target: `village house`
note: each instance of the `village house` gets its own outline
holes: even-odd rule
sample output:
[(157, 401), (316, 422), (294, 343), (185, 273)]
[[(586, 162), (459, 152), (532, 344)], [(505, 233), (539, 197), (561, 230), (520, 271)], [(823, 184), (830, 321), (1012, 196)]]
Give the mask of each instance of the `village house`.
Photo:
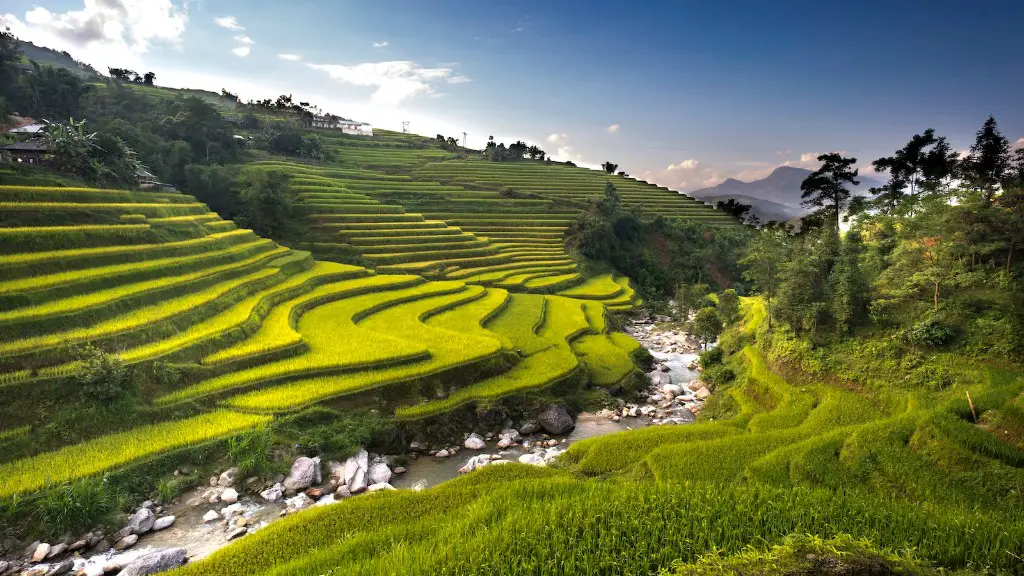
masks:
[(372, 136), (372, 126), (368, 123), (351, 120), (328, 114), (315, 116), (310, 122), (311, 127), (315, 128), (339, 130), (346, 134)]
[(48, 161), (49, 152), (49, 148), (45, 139), (37, 137), (21, 142), (0, 146), (0, 157), (12, 162), (34, 164), (41, 164)]

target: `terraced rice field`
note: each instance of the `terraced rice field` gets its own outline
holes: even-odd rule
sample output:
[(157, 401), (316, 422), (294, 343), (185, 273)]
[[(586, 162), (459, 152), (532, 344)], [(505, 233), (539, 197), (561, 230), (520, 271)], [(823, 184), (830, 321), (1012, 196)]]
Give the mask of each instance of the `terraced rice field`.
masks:
[[(157, 360), (181, 368), (178, 379), (146, 393), (157, 423), (108, 431), (69, 446), (42, 446), (36, 453), (0, 464), (0, 502), (12, 495), (149, 461), (161, 455), (217, 441), (271, 421), (278, 414), (384, 387), (402, 398), (389, 407), (401, 418), (422, 418), (463, 405), (543, 387), (573, 375), (594, 373), (590, 338), (604, 339), (604, 301), (621, 306), (632, 302), (622, 279), (583, 279), (559, 247), (511, 250), (443, 221), (426, 219), (366, 194), (344, 191), (350, 182), (403, 182), (420, 189), (437, 187), (362, 169), (308, 167), (266, 161), (266, 169), (285, 167), (325, 192), (301, 192), (306, 217), (340, 245), (359, 250), (372, 267), (313, 259), (310, 253), (286, 248), (223, 220), (193, 198), (180, 194), (80, 188), (0, 186), (0, 330), (0, 391), (9, 401), (0, 406), (0, 448), (48, 422), (24, 417), (34, 399), (68, 389), (68, 378), (84, 370), (73, 350), (93, 345), (129, 365), (151, 366)], [(446, 399), (420, 393), (420, 385), (444, 383)], [(592, 300), (552, 295), (562, 289), (575, 289)], [(440, 269), (446, 279), (429, 280), (416, 272)], [(616, 291), (590, 289), (611, 282)]]
[(497, 190), (505, 188), (540, 199), (547, 199), (561, 206), (583, 207), (591, 200), (601, 196), (606, 182), (614, 183), (625, 207), (636, 207), (670, 218), (690, 219), (717, 225), (736, 225), (735, 219), (697, 200), (662, 187), (633, 179), (592, 170), (536, 162), (522, 163), (499, 163), (480, 160), (455, 160), (427, 164), (414, 172), (417, 177), (454, 185), (472, 186)]

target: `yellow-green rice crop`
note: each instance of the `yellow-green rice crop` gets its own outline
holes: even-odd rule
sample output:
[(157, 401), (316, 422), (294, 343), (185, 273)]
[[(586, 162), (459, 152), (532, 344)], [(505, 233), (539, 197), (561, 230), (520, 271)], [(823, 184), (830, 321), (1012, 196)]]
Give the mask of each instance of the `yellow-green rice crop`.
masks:
[(611, 274), (602, 274), (588, 279), (583, 283), (579, 285), (559, 292), (560, 295), (577, 298), (600, 300), (609, 300), (618, 296), (624, 292), (624, 288), (614, 281)]
[(128, 431), (111, 434), (58, 450), (0, 465), (0, 498), (38, 489), (49, 483), (63, 483), (118, 468), (161, 453), (199, 444), (245, 430), (269, 422), (270, 417), (226, 411), (216, 411), (191, 418), (139, 427)]
[(12, 268), (25, 269), (30, 268), (36, 272), (57, 264), (62, 269), (75, 269), (92, 265), (96, 262), (114, 262), (118, 263), (174, 255), (198, 254), (214, 248), (214, 247), (259, 239), (251, 230), (240, 229), (199, 238), (167, 243), (143, 244), (24, 253), (7, 255), (0, 255), (0, 271)]
[[(980, 512), (923, 509), (901, 502), (872, 502), (855, 493), (759, 486), (660, 486), (645, 482), (609, 482), (576, 478), (566, 471), (512, 464), (484, 469), (423, 492), (399, 491), (359, 498), (291, 516), (196, 563), (191, 563), (171, 576), (289, 576), (338, 573), (353, 574), (519, 575), (612, 574), (635, 576), (660, 573), (677, 561), (691, 562), (708, 554), (735, 553), (778, 541), (790, 534), (850, 534), (895, 550), (916, 549), (916, 555), (949, 567), (989, 566), (1014, 575), (1014, 564), (1021, 551), (1021, 522), (1003, 523)], [(478, 529), (482, 522), (490, 522), (486, 534)]]
[(496, 316), (485, 324), (487, 329), (508, 339), (514, 348), (528, 356), (550, 346), (550, 342), (537, 334), (544, 321), (546, 300), (542, 295), (511, 294), (509, 305)]
[(435, 304), (439, 293), (441, 298), (461, 298), (462, 284), (436, 282), (394, 291), (360, 295), (315, 307), (299, 320), (299, 329), (308, 348), (307, 354), (251, 367), (208, 379), (157, 399), (157, 404), (166, 405), (219, 393), (231, 388), (280, 381), (286, 379), (359, 369), (366, 370), (379, 366), (410, 362), (428, 358), (427, 347), (419, 343), (355, 325), (360, 318), (389, 306), (424, 298)]
[(573, 342), (572, 347), (574, 352), (584, 363), (591, 382), (599, 386), (610, 386), (616, 384), (632, 373), (636, 368), (629, 353), (615, 344), (608, 335), (600, 334), (582, 336)]
[(544, 289), (572, 283), (580, 278), (580, 274), (576, 273), (570, 273), (568, 274), (556, 275), (529, 279), (524, 282), (524, 286), (528, 289)]
[(425, 377), (457, 366), (482, 360), (498, 353), (502, 348), (501, 339), (482, 330), (475, 333), (444, 329), (420, 320), (439, 312), (484, 297), (484, 288), (472, 286), (461, 292), (446, 296), (435, 297), (385, 309), (366, 318), (359, 323), (359, 328), (387, 338), (400, 339), (408, 346), (424, 347), (429, 351), (429, 360), (381, 368), (314, 378), (307, 378), (227, 399), (229, 405), (249, 410), (272, 412), (293, 410), (318, 401), (383, 385)]
[[(424, 299), (430, 305), (463, 299), (463, 284), (434, 282), (397, 290), (360, 295), (318, 306), (301, 317), (298, 328), (309, 350), (304, 354), (246, 368), (200, 382), (157, 399), (156, 404), (165, 405), (237, 388), (301, 377), (408, 362), (428, 357), (427, 347), (410, 340), (393, 336), (357, 325), (360, 318), (392, 306), (404, 310)], [(404, 278), (392, 283), (396, 287), (409, 280)], [(321, 287), (330, 290), (332, 286)]]
[(294, 346), (304, 341), (298, 330), (298, 323), (300, 316), (312, 308), (336, 300), (348, 298), (368, 292), (387, 291), (403, 288), (423, 282), (421, 277), (392, 275), (394, 276), (370, 276), (322, 286), (275, 307), (262, 323), (258, 331), (248, 338), (229, 348), (219, 351), (204, 358), (203, 363), (212, 364), (235, 361)]
[(241, 329), (250, 321), (259, 320), (268, 312), (263, 308), (297, 291), (330, 281), (337, 281), (362, 272), (362, 268), (330, 262), (316, 262), (311, 269), (297, 274), (268, 290), (260, 292), (249, 297), (214, 317), (192, 325), (187, 330), (179, 332), (170, 337), (146, 344), (118, 353), (118, 357), (123, 361), (131, 363), (156, 358), (209, 339), (214, 339), (223, 335), (230, 331)]
[(51, 302), (0, 312), (0, 324), (19, 322), (29, 322), (44, 318), (64, 315), (94, 307), (99, 307), (129, 297), (142, 295), (148, 292), (170, 289), (176, 286), (186, 286), (190, 283), (200, 279), (247, 268), (274, 257), (287, 253), (289, 249), (282, 247), (277, 247), (241, 261), (204, 269), (188, 274), (176, 275), (130, 284), (122, 285), (107, 289), (78, 295)]
[(18, 292), (30, 292), (54, 287), (87, 282), (95, 280), (110, 279), (137, 274), (143, 274), (164, 269), (183, 269), (205, 261), (215, 261), (219, 258), (241, 253), (246, 253), (254, 249), (264, 247), (268, 249), (274, 245), (272, 240), (261, 239), (231, 246), (221, 250), (213, 250), (194, 255), (159, 258), (133, 263), (118, 264), (32, 276), (0, 283), (0, 293), (11, 294)]
[(248, 285), (267, 279), (279, 274), (279, 270), (274, 268), (263, 268), (248, 275), (222, 282), (204, 290), (134, 310), (129, 313), (106, 320), (93, 325), (76, 327), (67, 330), (15, 340), (0, 342), (0, 355), (8, 355), (21, 354), (38, 349), (58, 347), (121, 334), (145, 327), (187, 312), (205, 304), (212, 302)]

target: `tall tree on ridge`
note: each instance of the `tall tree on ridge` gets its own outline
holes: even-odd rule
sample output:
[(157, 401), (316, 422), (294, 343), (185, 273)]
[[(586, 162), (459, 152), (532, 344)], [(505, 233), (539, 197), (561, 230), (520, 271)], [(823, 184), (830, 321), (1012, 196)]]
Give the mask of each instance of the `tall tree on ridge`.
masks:
[(995, 118), (990, 116), (976, 135), (976, 142), (972, 145), (970, 154), (964, 161), (962, 167), (962, 176), (973, 189), (981, 191), (985, 200), (991, 204), (998, 186), (1005, 177), (1011, 166), (1011, 158), (1009, 141), (1000, 133)]
[(837, 153), (820, 154), (817, 159), (823, 163), (821, 167), (806, 178), (801, 185), (802, 196), (804, 206), (817, 208), (813, 214), (823, 220), (827, 218), (834, 221), (834, 229), (837, 236), (839, 232), (841, 215), (844, 209), (849, 205), (851, 193), (846, 187), (848, 184), (856, 186), (860, 183), (856, 178), (858, 173), (857, 169), (849, 169), (857, 162), (856, 158), (846, 158)]
[(777, 290), (779, 269), (780, 264), (786, 260), (788, 246), (791, 236), (790, 231), (786, 225), (770, 224), (760, 230), (748, 247), (746, 256), (739, 262), (749, 267), (743, 274), (744, 278), (754, 283), (758, 290), (764, 293), (765, 299), (768, 323), (768, 328), (772, 329), (773, 311), (773, 305)]
[(602, 169), (609, 174), (614, 174), (618, 167), (618, 164), (614, 164), (609, 161), (607, 161), (602, 164)]

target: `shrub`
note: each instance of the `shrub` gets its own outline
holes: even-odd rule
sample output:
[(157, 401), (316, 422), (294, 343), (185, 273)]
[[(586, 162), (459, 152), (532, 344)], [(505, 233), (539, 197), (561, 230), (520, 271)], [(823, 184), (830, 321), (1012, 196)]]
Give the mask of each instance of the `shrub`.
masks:
[(714, 347), (699, 354), (699, 364), (706, 369), (717, 364), (721, 364), (723, 362), (724, 352), (721, 347)]
[(934, 315), (929, 315), (923, 320), (915, 324), (911, 328), (902, 330), (899, 334), (901, 339), (908, 344), (915, 346), (939, 347), (952, 342), (956, 334), (953, 328)]
[(653, 368), (654, 358), (650, 351), (641, 345), (630, 354), (638, 367), (645, 371), (649, 371)]
[(272, 445), (272, 437), (268, 426), (261, 426), (254, 429), (228, 439), (228, 454), (232, 464), (238, 468), (240, 477), (259, 473), (267, 470), (270, 464), (270, 452)]
[(731, 381), (735, 378), (735, 372), (727, 366), (723, 365), (715, 365), (705, 369), (702, 375), (702, 379), (707, 385), (709, 389), (713, 391), (723, 385)]
[(390, 430), (392, 425), (376, 411), (369, 411), (352, 414), (346, 414), (323, 407), (312, 407), (284, 420), (277, 425), (276, 430), (279, 437), (298, 444), (303, 452), (309, 456), (324, 455), (336, 458), (343, 458), (353, 455), (362, 447), (368, 446), (376, 439), (384, 435)]
[(90, 478), (80, 480), (68, 485), (46, 489), (34, 500), (30, 506), (34, 532), (41, 536), (50, 537), (91, 528), (99, 524), (109, 523), (122, 506), (122, 497), (109, 487), (103, 479)]
[(116, 357), (92, 345), (87, 345), (76, 353), (77, 359), (81, 364), (82, 368), (74, 377), (82, 396), (88, 400), (100, 403), (105, 403), (113, 401), (135, 392), (137, 386), (134, 380), (134, 370), (127, 367)]

